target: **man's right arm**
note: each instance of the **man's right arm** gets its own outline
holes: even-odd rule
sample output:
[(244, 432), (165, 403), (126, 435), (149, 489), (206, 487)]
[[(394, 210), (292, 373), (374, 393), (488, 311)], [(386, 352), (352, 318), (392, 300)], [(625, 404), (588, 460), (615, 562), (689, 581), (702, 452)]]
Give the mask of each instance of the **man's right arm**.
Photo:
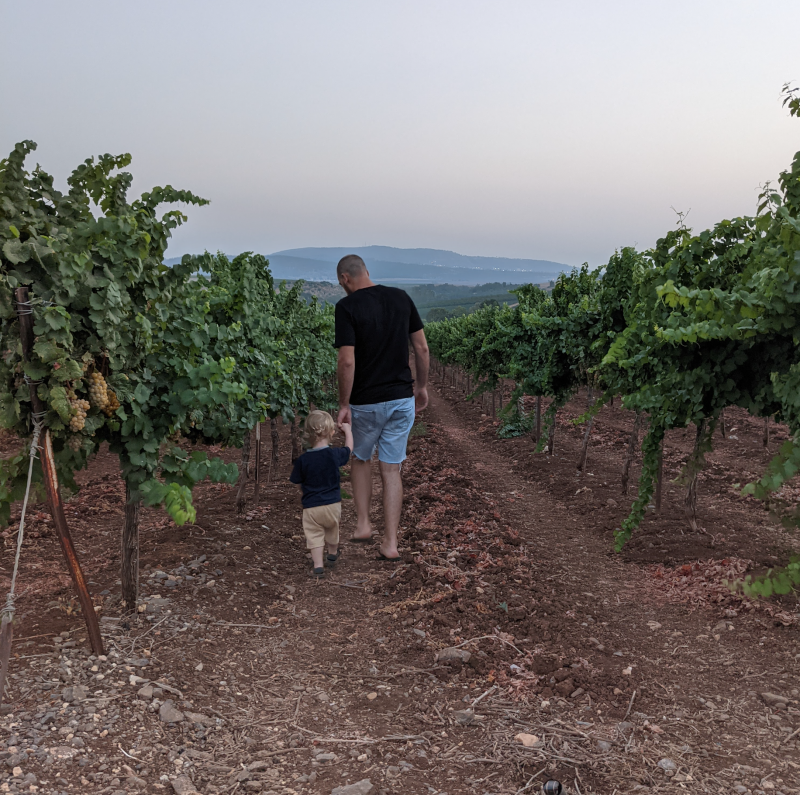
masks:
[(410, 334), (411, 343), (415, 353), (415, 373), (416, 377), (414, 387), (415, 404), (416, 412), (420, 412), (426, 408), (428, 404), (428, 397), (427, 386), (429, 370), (429, 350), (423, 329)]
[(350, 400), (354, 378), (355, 363), (354, 346), (342, 345), (338, 350), (337, 373), (339, 392), (339, 410), (337, 420), (340, 426), (344, 423), (351, 423)]

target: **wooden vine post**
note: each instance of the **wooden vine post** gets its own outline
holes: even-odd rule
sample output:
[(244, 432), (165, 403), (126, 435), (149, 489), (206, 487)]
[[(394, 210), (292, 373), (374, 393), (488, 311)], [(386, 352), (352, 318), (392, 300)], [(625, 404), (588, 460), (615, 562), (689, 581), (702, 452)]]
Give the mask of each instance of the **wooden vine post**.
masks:
[(256, 439), (255, 452), (254, 483), (254, 495), (253, 499), (255, 508), (259, 505), (261, 478), (261, 424), (260, 420), (256, 424), (255, 435)]
[(704, 464), (703, 438), (706, 431), (707, 422), (704, 418), (696, 424), (696, 436), (695, 445), (686, 467), (687, 487), (684, 504), (689, 524), (693, 532), (697, 532), (698, 528), (697, 517), (697, 478)]
[[(588, 454), (588, 449), (591, 431), (593, 426), (594, 414), (589, 417), (585, 431), (579, 460), (577, 466), (577, 470), (582, 473), (585, 472)], [(593, 407), (594, 403), (593, 391), (591, 385), (589, 385), (587, 395), (587, 407), (590, 412)]]
[(658, 512), (660, 512), (662, 504), (663, 471), (663, 441), (662, 443), (662, 447), (659, 452), (655, 492), (655, 507)]
[[(45, 429), (43, 444), (40, 448), (42, 469), (49, 507), (55, 529), (71, 576), (77, 593), (86, 624), (92, 650), (96, 655), (104, 654), (103, 644), (97, 617), (77, 555), (67, 523), (58, 481), (50, 431)], [(29, 361), (34, 342), (33, 321), (32, 314), (28, 310), (28, 287), (21, 287), (14, 290), (17, 303), (22, 351), (25, 362)], [(35, 383), (29, 383), (30, 396), (33, 413), (38, 416), (44, 416), (46, 407), (38, 395)]]
[(535, 406), (535, 439), (537, 444), (541, 437), (541, 423), (542, 417), (541, 413), (542, 405), (542, 396), (537, 396)]
[(139, 517), (141, 505), (141, 495), (126, 483), (126, 498), (123, 529), (121, 543), (121, 594), (123, 606), (130, 612), (135, 611), (138, 603), (139, 563)]
[(271, 472), (274, 477), (277, 472), (279, 461), (279, 443), (278, 418), (271, 418), (270, 425), (272, 444)]
[(290, 426), (291, 454), (291, 462), (293, 463), (302, 453), (302, 437), (300, 425), (300, 418), (295, 410), (295, 415)]
[(251, 443), (249, 431), (245, 436), (242, 448), (242, 459), (238, 483), (238, 487), (236, 499), (236, 510), (237, 514), (243, 514), (246, 507), (247, 498), (246, 497), (246, 485), (248, 480)]
[[(628, 491), (628, 486), (631, 466), (638, 442), (639, 433), (642, 421), (642, 413), (637, 410), (632, 431), (629, 440), (627, 452), (622, 471), (621, 482), (622, 494), (626, 495)], [(660, 495), (657, 495), (657, 502), (660, 502)]]

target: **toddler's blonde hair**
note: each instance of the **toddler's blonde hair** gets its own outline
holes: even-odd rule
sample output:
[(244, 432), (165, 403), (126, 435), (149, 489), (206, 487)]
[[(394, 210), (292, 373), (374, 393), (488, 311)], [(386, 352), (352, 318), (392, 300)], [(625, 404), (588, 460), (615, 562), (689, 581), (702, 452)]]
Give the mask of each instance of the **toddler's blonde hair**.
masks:
[(313, 447), (320, 439), (325, 438), (331, 439), (336, 431), (336, 425), (331, 415), (325, 411), (317, 410), (313, 410), (307, 417), (305, 423), (304, 441), (307, 447)]

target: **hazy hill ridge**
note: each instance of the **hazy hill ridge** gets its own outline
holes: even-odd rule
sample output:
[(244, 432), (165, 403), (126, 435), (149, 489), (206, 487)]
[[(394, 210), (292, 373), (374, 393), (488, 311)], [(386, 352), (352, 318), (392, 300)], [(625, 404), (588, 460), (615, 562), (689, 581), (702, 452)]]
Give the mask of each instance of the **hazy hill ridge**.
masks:
[(355, 253), (364, 259), (374, 279), (380, 282), (449, 284), (477, 284), (489, 282), (504, 282), (516, 284), (547, 281), (556, 277), (559, 273), (571, 270), (571, 266), (546, 260), (522, 259), (498, 257), (468, 256), (449, 251), (423, 248), (405, 249), (382, 246), (360, 247), (309, 247), (283, 250), (267, 255), (274, 275), (279, 279), (322, 281), (335, 281), (335, 264), (346, 254)]

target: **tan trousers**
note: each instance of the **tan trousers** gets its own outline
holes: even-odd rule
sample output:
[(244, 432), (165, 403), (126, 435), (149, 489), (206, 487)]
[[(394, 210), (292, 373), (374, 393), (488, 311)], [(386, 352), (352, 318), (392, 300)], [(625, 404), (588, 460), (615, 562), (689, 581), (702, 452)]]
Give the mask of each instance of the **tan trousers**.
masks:
[(338, 545), (339, 539), (339, 528), (341, 516), (341, 502), (332, 504), (303, 509), (302, 521), (308, 549), (318, 548), (325, 545), (332, 546)]

